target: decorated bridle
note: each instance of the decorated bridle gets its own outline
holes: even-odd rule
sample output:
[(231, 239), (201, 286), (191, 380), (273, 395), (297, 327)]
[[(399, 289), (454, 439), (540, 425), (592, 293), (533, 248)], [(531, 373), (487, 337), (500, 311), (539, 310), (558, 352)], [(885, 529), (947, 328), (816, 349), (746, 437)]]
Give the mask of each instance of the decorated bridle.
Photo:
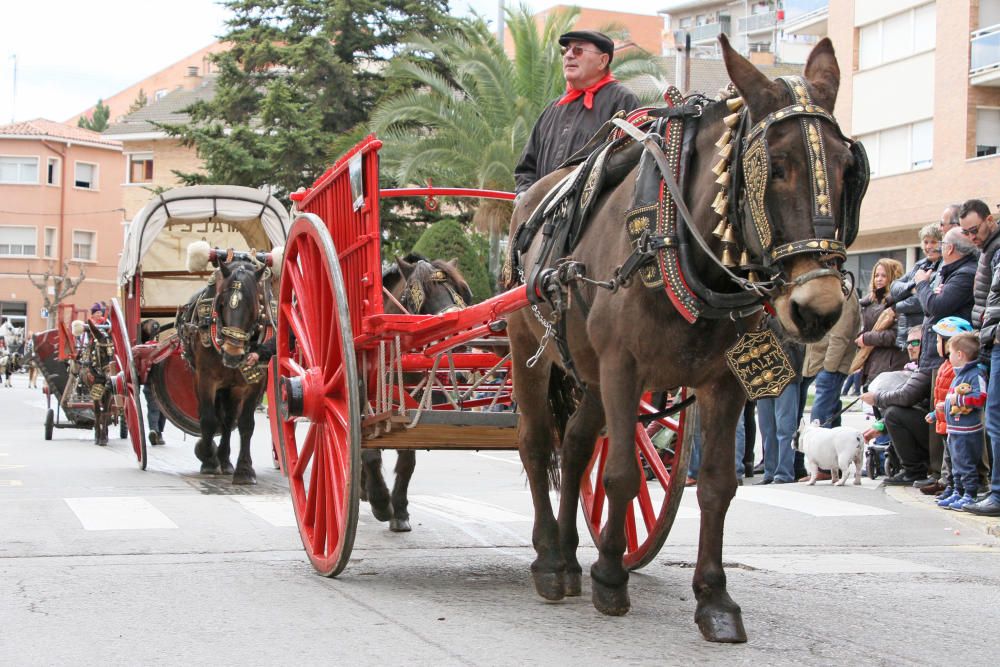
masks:
[(420, 314), (424, 304), (426, 297), (422, 283), (425, 279), (433, 283), (442, 285), (449, 292), (452, 304), (433, 314), (441, 314), (463, 309), (468, 305), (452, 284), (446, 272), (433, 266), (430, 262), (421, 259), (417, 265), (426, 264), (432, 268), (430, 276), (426, 278), (420, 275), (422, 271), (416, 268), (405, 284), (400, 300), (401, 305), (411, 314)]
[[(722, 218), (713, 233), (724, 242), (722, 262), (727, 268), (737, 267), (746, 273), (750, 289), (772, 289), (781, 284), (779, 263), (788, 257), (804, 254), (820, 254), (825, 263), (841, 264), (846, 258), (846, 249), (857, 236), (860, 205), (869, 181), (868, 161), (863, 145), (845, 136), (835, 118), (826, 110), (814, 102), (803, 76), (785, 76), (778, 79), (792, 94), (793, 103), (771, 113), (751, 125), (749, 112), (738, 97), (726, 101), (733, 113), (725, 118), (727, 129), (717, 143), (722, 158), (713, 170), (719, 176), (716, 182), (723, 186), (712, 207)], [(815, 237), (777, 244), (765, 197), (771, 175), (771, 158), (765, 135), (773, 125), (795, 119), (800, 125), (808, 162), (811, 197), (810, 216)], [(822, 126), (824, 122), (832, 126), (836, 134), (850, 149), (855, 162), (843, 182), (841, 209), (845, 224), (838, 227), (834, 218), (830, 193), (830, 172)], [(839, 268), (825, 268), (809, 272), (795, 280), (796, 284), (826, 276), (840, 276)], [(733, 228), (734, 223), (743, 241), (739, 263), (732, 261), (733, 249), (741, 245)], [(751, 240), (761, 249), (760, 256), (752, 258), (746, 247), (752, 245)]]
[[(274, 333), (274, 324), (267, 294), (271, 276), (272, 254), (252, 250), (247, 253), (229, 250), (211, 249), (208, 260), (221, 269), (221, 265), (236, 260), (247, 262), (250, 266), (238, 266), (233, 269), (233, 276), (224, 290), (225, 280), (216, 279), (216, 293), (212, 306), (210, 330), (210, 339), (215, 350), (221, 354), (226, 342), (241, 348), (253, 340), (258, 346)], [(244, 296), (243, 291), (244, 282), (239, 274), (263, 269), (261, 277), (253, 282), (263, 288), (256, 290), (256, 315), (249, 330), (231, 326), (220, 326), (220, 306), (227, 299), (230, 310), (238, 308)]]

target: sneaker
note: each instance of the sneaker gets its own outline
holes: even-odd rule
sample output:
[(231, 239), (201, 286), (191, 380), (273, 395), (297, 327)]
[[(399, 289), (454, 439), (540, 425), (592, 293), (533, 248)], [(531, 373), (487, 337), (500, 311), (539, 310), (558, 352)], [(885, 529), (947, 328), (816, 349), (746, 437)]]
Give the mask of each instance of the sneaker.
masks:
[(938, 484), (938, 478), (936, 477), (930, 476), (924, 479), (920, 480), (913, 483), (913, 487), (918, 489), (922, 489), (928, 487)]
[(975, 497), (970, 494), (965, 494), (947, 506), (947, 509), (958, 511), (962, 511), (965, 506), (975, 503)]
[(981, 516), (1000, 517), (1000, 497), (992, 493), (983, 500), (976, 503), (968, 504), (963, 507), (963, 511)]
[(940, 500), (949, 496), (953, 494), (953, 488), (950, 486), (946, 486), (942, 491), (935, 496), (935, 500)]
[(937, 501), (937, 505), (943, 508), (947, 508), (954, 502), (960, 499), (963, 496), (957, 492), (952, 492), (952, 494)]
[(908, 475), (904, 470), (894, 475), (883, 480), (883, 485), (889, 485), (910, 486), (915, 482), (922, 479), (921, 477)]

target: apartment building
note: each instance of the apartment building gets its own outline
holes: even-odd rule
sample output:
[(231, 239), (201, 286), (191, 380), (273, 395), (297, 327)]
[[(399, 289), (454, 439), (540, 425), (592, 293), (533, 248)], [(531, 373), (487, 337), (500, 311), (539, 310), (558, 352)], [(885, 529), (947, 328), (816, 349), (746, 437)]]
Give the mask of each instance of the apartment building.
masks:
[[(533, 18), (539, 30), (543, 29), (546, 19), (551, 15), (575, 9), (580, 11), (573, 29), (605, 30), (612, 26), (621, 29), (628, 33), (628, 40), (616, 42), (616, 49), (620, 50), (633, 47), (637, 47), (656, 55), (663, 54), (664, 21), (661, 16), (606, 10), (576, 7), (571, 4), (559, 4), (534, 14)], [(514, 51), (514, 43), (509, 31), (505, 31), (504, 40), (505, 51), (513, 57)]]
[(850, 266), (863, 283), (867, 283), (872, 265), (881, 256), (893, 256), (907, 265), (919, 257), (917, 231), (925, 224), (938, 220), (946, 204), (980, 197), (993, 206), (1000, 202), (1000, 45), (1000, 0), (883, 0), (879, 2), (839, 0), (830, 4), (826, 24), (841, 66), (841, 86), (835, 112), (845, 132), (863, 141), (871, 160), (872, 178), (861, 212), (860, 236), (851, 250)]
[(29, 280), (28, 272), (40, 277), (48, 268), (60, 276), (65, 261), (71, 264), (70, 277), (76, 277), (82, 267), (86, 277), (69, 301), (81, 307), (117, 296), (117, 265), (123, 242), (121, 197), (124, 174), (121, 144), (88, 130), (43, 119), (37, 119), (0, 126), (0, 316), (29, 331), (38, 331), (47, 327), (42, 292)]
[(686, 34), (691, 37), (692, 56), (696, 58), (722, 58), (717, 37), (724, 33), (735, 48), (757, 64), (792, 63), (803, 63), (819, 37), (806, 31), (791, 33), (783, 29), (787, 22), (797, 22), (803, 17), (826, 5), (826, 0), (719, 0), (667, 0), (659, 13), (666, 15), (665, 42), (669, 51), (679, 46), (677, 40)]

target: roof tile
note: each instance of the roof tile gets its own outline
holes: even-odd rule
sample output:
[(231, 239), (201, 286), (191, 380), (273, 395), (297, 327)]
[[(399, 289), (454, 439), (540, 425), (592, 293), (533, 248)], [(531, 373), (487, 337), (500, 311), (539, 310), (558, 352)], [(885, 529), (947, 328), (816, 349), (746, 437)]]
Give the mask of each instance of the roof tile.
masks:
[(104, 145), (110, 148), (121, 148), (121, 143), (103, 136), (99, 133), (83, 128), (40, 118), (22, 121), (0, 126), (0, 136), (29, 137), (48, 138), (81, 142)]

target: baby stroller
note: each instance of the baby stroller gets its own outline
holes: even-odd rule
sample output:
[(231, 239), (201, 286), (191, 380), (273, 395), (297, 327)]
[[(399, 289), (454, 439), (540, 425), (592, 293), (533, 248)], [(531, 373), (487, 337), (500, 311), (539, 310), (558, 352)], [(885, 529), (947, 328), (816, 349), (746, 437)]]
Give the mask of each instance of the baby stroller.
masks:
[(871, 479), (876, 479), (879, 475), (892, 476), (898, 473), (902, 468), (901, 462), (892, 445), (891, 439), (887, 433), (883, 433), (868, 444), (865, 449), (867, 476)]

